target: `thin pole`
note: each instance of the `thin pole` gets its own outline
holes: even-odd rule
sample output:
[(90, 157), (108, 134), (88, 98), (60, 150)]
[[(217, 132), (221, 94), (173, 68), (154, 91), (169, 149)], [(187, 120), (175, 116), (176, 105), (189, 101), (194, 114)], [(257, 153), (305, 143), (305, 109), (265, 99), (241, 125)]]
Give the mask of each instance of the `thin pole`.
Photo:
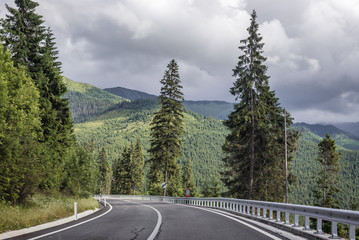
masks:
[(284, 108), (284, 132), (285, 152), (285, 200), (287, 204), (288, 202), (288, 175), (287, 154), (287, 136), (286, 119), (286, 111)]

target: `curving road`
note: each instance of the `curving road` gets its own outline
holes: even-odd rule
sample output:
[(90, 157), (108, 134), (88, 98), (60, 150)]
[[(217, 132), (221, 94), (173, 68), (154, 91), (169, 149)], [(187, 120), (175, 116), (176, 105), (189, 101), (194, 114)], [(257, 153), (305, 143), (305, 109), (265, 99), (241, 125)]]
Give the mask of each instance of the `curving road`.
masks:
[(93, 215), (83, 219), (73, 222), (74, 226), (69, 224), (21, 236), (13, 239), (57, 239), (61, 240), (76, 239), (106, 239), (143, 240), (151, 239), (164, 240), (172, 239), (185, 240), (199, 240), (222, 239), (220, 240), (233, 239), (257, 240), (260, 239), (287, 239), (280, 235), (257, 227), (232, 215), (216, 210), (173, 204), (147, 201), (133, 200), (107, 199), (111, 206), (105, 208)]

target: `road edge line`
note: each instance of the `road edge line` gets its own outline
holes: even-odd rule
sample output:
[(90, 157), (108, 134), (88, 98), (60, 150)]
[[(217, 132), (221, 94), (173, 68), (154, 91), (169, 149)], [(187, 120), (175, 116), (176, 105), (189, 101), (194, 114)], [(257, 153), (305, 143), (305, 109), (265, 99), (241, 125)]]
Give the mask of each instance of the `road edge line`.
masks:
[(95, 217), (82, 222), (76, 224), (65, 228), (61, 229), (45, 234), (32, 238), (28, 239), (29, 240), (33, 240), (42, 238), (53, 234), (67, 230), (83, 224), (89, 222), (105, 215), (111, 211), (112, 209), (112, 205), (108, 203), (107, 203), (110, 207), (110, 209), (104, 213), (100, 215)]
[(245, 222), (233, 217), (227, 215), (223, 213), (217, 212), (212, 210), (206, 209), (199, 207), (185, 205), (181, 204), (183, 206), (190, 207), (198, 209), (220, 215), (224, 217), (228, 218), (232, 220), (240, 223), (246, 226), (251, 228), (256, 231), (261, 233), (275, 240), (283, 240), (279, 238), (259, 228)]

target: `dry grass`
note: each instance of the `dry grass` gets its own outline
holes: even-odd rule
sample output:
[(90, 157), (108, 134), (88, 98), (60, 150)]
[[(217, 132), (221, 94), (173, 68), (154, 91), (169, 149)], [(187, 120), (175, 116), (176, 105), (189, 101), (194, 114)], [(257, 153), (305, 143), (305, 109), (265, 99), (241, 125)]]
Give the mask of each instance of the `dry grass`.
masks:
[(0, 205), (0, 233), (12, 230), (16, 230), (33, 226), (59, 219), (63, 218), (68, 217), (74, 214), (74, 202), (77, 202), (78, 209), (78, 213), (88, 210), (94, 209), (98, 207), (98, 202), (91, 198), (87, 199), (69, 198), (62, 197), (57, 199), (41, 195), (37, 195), (32, 198), (25, 204), (20, 206), (16, 206)]

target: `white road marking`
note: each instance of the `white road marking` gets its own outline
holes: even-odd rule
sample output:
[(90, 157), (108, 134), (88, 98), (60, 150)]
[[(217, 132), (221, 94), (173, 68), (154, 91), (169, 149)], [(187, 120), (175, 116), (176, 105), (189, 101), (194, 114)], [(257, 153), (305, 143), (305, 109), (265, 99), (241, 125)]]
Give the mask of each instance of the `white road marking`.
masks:
[(156, 212), (158, 217), (156, 226), (155, 227), (153, 231), (150, 236), (149, 236), (147, 240), (153, 240), (156, 236), (159, 231), (159, 229), (162, 223), (162, 217), (160, 212), (155, 208), (151, 206), (147, 205), (132, 201), (128, 200), (123, 200), (125, 201), (138, 204), (152, 209)]
[(55, 231), (39, 236), (30, 239), (28, 240), (33, 240), (42, 238), (53, 234), (67, 230), (83, 224), (89, 222), (105, 215), (111, 211), (112, 209), (112, 205), (111, 205), (108, 203), (107, 203), (110, 207), (110, 209), (104, 213), (91, 219), (89, 219), (80, 223), (64, 228), (59, 230)]
[[(283, 240), (271, 234), (256, 227), (252, 225), (242, 221), (236, 218), (228, 216), (228, 215), (212, 210), (196, 207), (192, 207), (198, 209), (199, 209), (210, 212), (216, 214), (217, 214), (235, 221), (240, 223), (248, 227), (253, 229), (254, 230), (259, 232), (275, 240)], [(193, 206), (184, 205), (183, 206), (191, 207)]]

